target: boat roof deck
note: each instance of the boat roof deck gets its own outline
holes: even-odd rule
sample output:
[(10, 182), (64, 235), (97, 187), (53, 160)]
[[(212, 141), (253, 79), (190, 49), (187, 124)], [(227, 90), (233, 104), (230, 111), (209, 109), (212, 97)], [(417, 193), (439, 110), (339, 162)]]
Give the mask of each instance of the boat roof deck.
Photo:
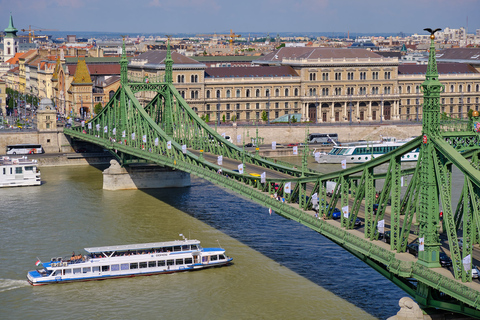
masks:
[(112, 246), (96, 247), (84, 248), (85, 251), (89, 253), (96, 253), (117, 251), (140, 250), (152, 249), (159, 248), (175, 246), (184, 245), (198, 244), (201, 242), (198, 240), (174, 240), (176, 241), (160, 242), (150, 243), (136, 244), (126, 245)]
[(11, 158), (7, 156), (3, 156), (1, 157), (0, 158), (0, 166), (5, 165), (37, 165), (37, 160), (36, 160), (26, 159), (28, 158), (24, 156), (19, 158)]

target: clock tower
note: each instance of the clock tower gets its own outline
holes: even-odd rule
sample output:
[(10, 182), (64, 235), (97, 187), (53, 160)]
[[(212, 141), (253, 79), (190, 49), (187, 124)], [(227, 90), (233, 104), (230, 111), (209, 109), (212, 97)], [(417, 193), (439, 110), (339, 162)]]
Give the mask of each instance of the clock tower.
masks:
[(4, 62), (15, 56), (15, 55), (18, 51), (18, 41), (17, 34), (15, 34), (19, 31), (14, 27), (13, 20), (13, 18), (10, 14), (9, 26), (4, 30), (5, 34), (4, 39), (4, 55), (3, 60)]

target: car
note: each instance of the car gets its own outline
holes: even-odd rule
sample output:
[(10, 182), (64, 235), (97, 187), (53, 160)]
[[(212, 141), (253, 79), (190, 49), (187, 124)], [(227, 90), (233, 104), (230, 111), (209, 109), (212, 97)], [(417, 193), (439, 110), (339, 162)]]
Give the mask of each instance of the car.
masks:
[(257, 173), (250, 173), (250, 175), (256, 177), (260, 177), (261, 175)]
[[(459, 237), (458, 239), (459, 249), (462, 250), (463, 250), (463, 237)], [(473, 248), (473, 243), (472, 245), (472, 250)]]
[(479, 277), (479, 271), (477, 267), (475, 266), (473, 266), (472, 269), (472, 279), (478, 279)]
[(378, 206), (380, 205), (377, 204), (373, 204), (373, 214), (376, 215), (378, 210)]
[[(440, 252), (439, 256), (439, 260), (442, 267), (447, 267), (452, 266), (452, 261), (444, 252)], [(473, 272), (472, 273), (473, 275)]]
[(297, 143), (291, 143), (286, 146), (291, 147), (292, 147), (300, 145)]
[(85, 148), (79, 148), (74, 151), (77, 153), (86, 153), (87, 151), (87, 149)]
[(256, 146), (252, 143), (249, 143), (245, 144), (245, 147), (254, 147)]
[(227, 135), (224, 137), (224, 138), (231, 143), (233, 143), (233, 141), (231, 137)]
[[(356, 218), (354, 223), (354, 227), (358, 227), (361, 226), (361, 220), (358, 218)], [(353, 219), (353, 215), (351, 217), (350, 215), (349, 221), (350, 219), (350, 223), (351, 223)]]
[[(341, 217), (341, 210), (337, 208), (334, 208), (332, 214), (332, 218), (336, 220), (336, 219), (340, 219)], [(327, 205), (327, 209), (328, 211), (328, 207)]]
[(407, 252), (412, 254), (416, 257), (418, 256), (419, 246), (418, 242), (415, 241), (408, 245), (407, 246)]

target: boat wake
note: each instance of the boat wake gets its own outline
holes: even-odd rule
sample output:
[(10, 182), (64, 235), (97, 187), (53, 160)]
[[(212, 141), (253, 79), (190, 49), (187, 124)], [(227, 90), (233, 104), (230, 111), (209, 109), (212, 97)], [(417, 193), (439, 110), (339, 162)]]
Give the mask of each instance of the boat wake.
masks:
[(0, 293), (19, 288), (29, 286), (28, 281), (24, 280), (3, 279), (2, 279), (0, 279)]

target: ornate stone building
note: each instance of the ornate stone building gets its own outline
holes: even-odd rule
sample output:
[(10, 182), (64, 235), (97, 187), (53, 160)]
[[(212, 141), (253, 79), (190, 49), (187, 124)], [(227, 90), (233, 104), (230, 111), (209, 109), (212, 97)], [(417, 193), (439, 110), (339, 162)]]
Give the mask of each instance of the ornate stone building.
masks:
[[(288, 114), (299, 113), (303, 121), (309, 121), (315, 123), (404, 121), (421, 119), (422, 94), (419, 86), (424, 80), (426, 66), (418, 65), (401, 65), (397, 58), (387, 58), (365, 49), (294, 47), (278, 49), (252, 62), (256, 66), (244, 67), (208, 67), (191, 59), (173, 52), (174, 66), (174, 85), (193, 109), (200, 115), (206, 115), (211, 120), (234, 120), (243, 121), (260, 120), (263, 111), (267, 112), (269, 121)], [(447, 87), (442, 96), (442, 111), (454, 117), (466, 117), (468, 109), (478, 109), (480, 93), (480, 73), (473, 67), (464, 63), (439, 64), (440, 81)], [(130, 78), (137, 78), (140, 82), (148, 79), (163, 79), (165, 51), (151, 51), (132, 59), (128, 67)], [(145, 104), (153, 97), (154, 93), (141, 93), (139, 99)]]

